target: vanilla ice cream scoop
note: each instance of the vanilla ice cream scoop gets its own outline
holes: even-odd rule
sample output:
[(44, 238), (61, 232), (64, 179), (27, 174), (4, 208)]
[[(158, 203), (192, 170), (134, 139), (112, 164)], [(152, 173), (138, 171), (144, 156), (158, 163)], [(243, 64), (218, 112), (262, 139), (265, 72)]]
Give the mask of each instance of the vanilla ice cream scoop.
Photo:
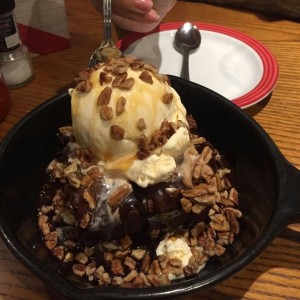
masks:
[(145, 64), (141, 59), (130, 57), (126, 57), (119, 59), (112, 59), (99, 65), (94, 69), (89, 69), (79, 74), (78, 83), (75, 89), (71, 91), (72, 119), (73, 134), (79, 144), (90, 149), (96, 157), (103, 162), (106, 170), (115, 171), (140, 185), (144, 187), (167, 179), (172, 173), (176, 166), (176, 158), (182, 154), (187, 147), (189, 140), (188, 124), (186, 118), (186, 111), (177, 93), (170, 85), (167, 76), (159, 74), (153, 66)]

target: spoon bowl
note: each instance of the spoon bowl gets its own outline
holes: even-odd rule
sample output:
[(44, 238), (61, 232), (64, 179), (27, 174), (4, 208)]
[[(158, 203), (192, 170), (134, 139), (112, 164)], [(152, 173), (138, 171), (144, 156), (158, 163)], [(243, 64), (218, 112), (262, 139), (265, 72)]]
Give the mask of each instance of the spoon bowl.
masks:
[(99, 47), (94, 51), (90, 58), (89, 63), (89, 67), (91, 67), (98, 63), (105, 61), (109, 58), (112, 57), (120, 57), (122, 56), (122, 52), (115, 46), (113, 40), (112, 41), (111, 16), (111, 0), (104, 0), (103, 3), (104, 28), (104, 37), (103, 41)]
[(180, 77), (189, 80), (189, 53), (199, 48), (201, 41), (201, 36), (197, 26), (189, 22), (186, 22), (177, 30), (175, 36), (174, 41), (174, 45), (177, 50), (178, 51), (183, 54), (182, 68)]

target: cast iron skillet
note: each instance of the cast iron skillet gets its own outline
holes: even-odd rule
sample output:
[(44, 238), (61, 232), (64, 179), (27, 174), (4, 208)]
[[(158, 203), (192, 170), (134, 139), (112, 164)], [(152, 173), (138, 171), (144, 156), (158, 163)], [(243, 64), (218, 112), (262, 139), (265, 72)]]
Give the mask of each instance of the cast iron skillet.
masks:
[(165, 287), (140, 289), (125, 289), (114, 287), (89, 288), (72, 277), (60, 274), (61, 270), (55, 259), (50, 255), (41, 242), (41, 237), (36, 224), (36, 216), (37, 212), (36, 201), (44, 171), (56, 151), (56, 135), (59, 127), (71, 124), (70, 115), (70, 99), (67, 93), (52, 98), (32, 111), (14, 127), (3, 141), (0, 148), (0, 226), (2, 239), (13, 254), (49, 286), (60, 294), (73, 299), (93, 299), (97, 298), (124, 299), (151, 299), (192, 294), (211, 287), (223, 281), (245, 267), (255, 259), (280, 232), (288, 224), (300, 219), (300, 172), (286, 160), (263, 129), (240, 109), (225, 98), (206, 88), (176, 77), (170, 76), (173, 87), (178, 91), (188, 112), (192, 113), (198, 124), (200, 134), (206, 137), (229, 161), (235, 172), (240, 194), (240, 202), (243, 215), (241, 222), (241, 233), (223, 257), (211, 260), (200, 274), (193, 278), (177, 282)]

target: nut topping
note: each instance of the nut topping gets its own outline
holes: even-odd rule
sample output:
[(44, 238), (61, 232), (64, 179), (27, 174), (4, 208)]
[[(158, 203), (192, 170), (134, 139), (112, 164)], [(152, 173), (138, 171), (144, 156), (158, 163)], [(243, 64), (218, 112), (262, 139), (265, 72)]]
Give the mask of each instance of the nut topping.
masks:
[(137, 122), (137, 128), (141, 131), (145, 130), (146, 128), (146, 124), (144, 119), (143, 118), (139, 118)]
[(174, 95), (171, 93), (168, 93), (164, 94), (164, 95), (162, 100), (164, 104), (168, 104), (172, 103), (172, 102)]
[(153, 84), (153, 80), (151, 75), (148, 71), (144, 71), (140, 74), (139, 78), (145, 82), (151, 84)]
[(130, 186), (126, 183), (120, 186), (108, 196), (107, 203), (108, 201), (108, 205), (112, 207), (117, 205), (127, 196), (128, 196), (131, 191), (131, 190)]
[(118, 116), (120, 115), (125, 111), (126, 99), (125, 97), (121, 96), (121, 97), (117, 99), (116, 108), (116, 115)]
[(92, 83), (88, 80), (84, 80), (82, 82), (81, 80), (78, 84), (77, 83), (76, 90), (83, 93), (87, 93), (91, 91), (92, 87)]
[(98, 99), (97, 104), (98, 105), (107, 105), (109, 102), (111, 97), (112, 91), (113, 90), (109, 87), (105, 87), (101, 92)]
[(121, 140), (123, 139), (125, 134), (125, 130), (121, 127), (117, 125), (112, 125), (111, 128), (111, 137), (116, 140)]
[(113, 117), (113, 111), (111, 107), (107, 105), (102, 105), (100, 108), (100, 116), (102, 120), (107, 121), (112, 119)]

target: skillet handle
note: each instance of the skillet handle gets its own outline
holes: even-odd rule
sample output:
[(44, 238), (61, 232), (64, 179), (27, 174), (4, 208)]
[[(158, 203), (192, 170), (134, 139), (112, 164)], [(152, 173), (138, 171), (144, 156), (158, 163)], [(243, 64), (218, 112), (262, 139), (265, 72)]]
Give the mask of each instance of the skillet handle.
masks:
[(288, 214), (288, 224), (296, 223), (300, 223), (300, 172), (297, 168), (287, 161), (286, 162), (286, 185), (285, 189), (281, 192), (285, 195), (282, 197), (284, 201), (283, 207), (287, 210)]
[[(296, 223), (300, 223), (300, 171), (294, 166), (286, 160), (284, 166), (285, 167), (284, 174), (286, 174), (285, 183), (284, 189), (281, 191), (282, 195), (283, 202), (281, 208), (281, 216), (284, 220), (285, 225), (295, 224)], [(282, 237), (295, 240), (300, 241), (300, 232), (287, 227), (279, 234)]]

